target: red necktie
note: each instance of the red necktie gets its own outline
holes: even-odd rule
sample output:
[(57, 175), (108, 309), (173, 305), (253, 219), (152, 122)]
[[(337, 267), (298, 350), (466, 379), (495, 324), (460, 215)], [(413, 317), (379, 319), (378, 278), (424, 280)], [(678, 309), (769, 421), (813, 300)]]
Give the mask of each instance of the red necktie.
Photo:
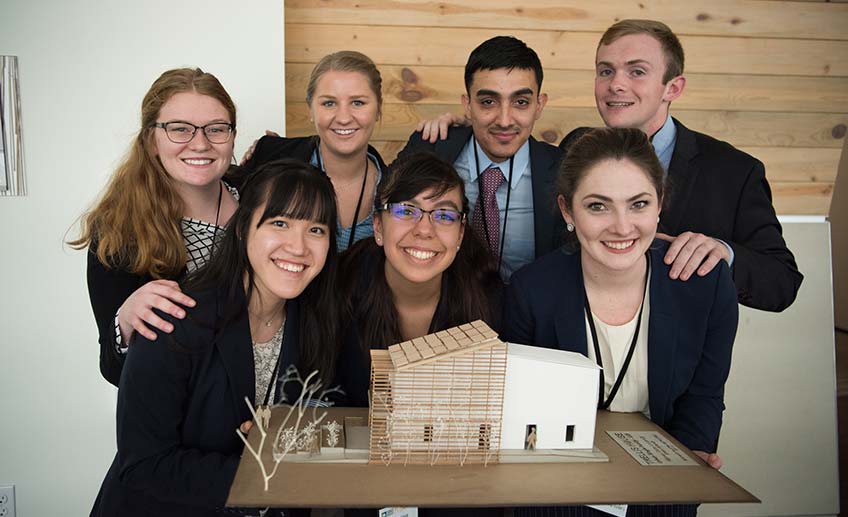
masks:
[[(497, 257), (499, 252), (499, 237), (500, 233), (499, 220), (499, 212), (496, 195), (497, 188), (506, 180), (498, 167), (489, 167), (482, 174), (480, 178), (480, 190), (472, 219), (472, 225), (483, 239), (487, 241), (488, 247), (493, 256)], [(488, 238), (485, 230), (488, 229)], [(485, 215), (485, 228), (484, 225), (484, 213)]]

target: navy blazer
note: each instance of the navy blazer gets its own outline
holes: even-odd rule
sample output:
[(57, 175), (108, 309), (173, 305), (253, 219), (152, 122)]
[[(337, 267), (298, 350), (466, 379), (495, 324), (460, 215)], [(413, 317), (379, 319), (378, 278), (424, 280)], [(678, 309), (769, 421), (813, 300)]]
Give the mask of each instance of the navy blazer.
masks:
[[(803, 279), (793, 255), (786, 245), (772, 202), (771, 192), (762, 162), (727, 143), (689, 129), (675, 119), (677, 134), (675, 146), (669, 167), (665, 201), (658, 231), (675, 236), (687, 231), (697, 232), (729, 243), (735, 253), (731, 273), (738, 292), (739, 303), (753, 308), (770, 311), (781, 311), (792, 304)], [(568, 134), (559, 145), (564, 150), (590, 128), (579, 128)]]
[[(243, 447), (235, 432), (241, 423), (253, 419), (245, 399), (255, 406), (255, 368), (247, 310), (219, 327), (231, 302), (219, 291), (196, 295), (197, 305), (181, 320), (164, 315), (175, 327), (171, 334), (158, 333), (158, 338), (152, 342), (139, 335), (127, 354), (119, 386), (117, 413), (117, 454), (100, 490), (91, 515), (96, 516), (173, 516), (199, 516), (218, 515), (226, 502)], [(298, 362), (298, 300), (286, 302), (286, 315), (280, 371)], [(235, 305), (244, 304), (244, 294), (240, 293)]]
[[(732, 349), (738, 322), (738, 308), (735, 289), (726, 264), (722, 262), (705, 277), (694, 276), (685, 282), (668, 278), (669, 267), (662, 260), (668, 246), (667, 242), (655, 240), (651, 247), (650, 304), (648, 339), (648, 382), (651, 419), (692, 450), (715, 452), (722, 419), (724, 386), (729, 373)], [(578, 352), (587, 356), (584, 303), (585, 297), (580, 252), (568, 254), (563, 247), (516, 272), (505, 292), (501, 338), (507, 341)]]
[[(530, 140), (530, 157), (534, 212), (535, 257), (537, 258), (555, 249), (562, 244), (565, 228), (565, 224), (556, 204), (554, 186), (563, 154), (557, 147), (535, 140), (531, 135)], [(455, 162), (473, 134), (472, 127), (451, 127), (447, 139), (438, 141), (434, 144), (422, 139), (421, 132), (416, 132), (411, 135), (407, 144), (399, 154), (399, 158), (415, 151), (428, 151), (451, 164)]]

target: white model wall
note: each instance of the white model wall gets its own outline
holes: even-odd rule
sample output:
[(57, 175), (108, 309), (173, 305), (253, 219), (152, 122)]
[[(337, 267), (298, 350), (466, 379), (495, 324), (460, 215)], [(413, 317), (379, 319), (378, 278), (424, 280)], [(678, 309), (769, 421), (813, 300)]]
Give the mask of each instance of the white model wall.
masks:
[(115, 451), (114, 410), (116, 390), (99, 376), (97, 335), (87, 296), (85, 281), (85, 254), (64, 248), (62, 242), (74, 219), (92, 202), (137, 130), (141, 97), (155, 78), (167, 68), (196, 65), (217, 75), (234, 99), (238, 109), (237, 156), (266, 128), (284, 130), (283, 4), (277, 0), (238, 2), (215, 0), (178, 2), (158, 0), (140, 2), (1, 0), (0, 5), (0, 54), (19, 55), (25, 153), (29, 195), (21, 198), (0, 198), (0, 484), (16, 484), (17, 516), (87, 515)]

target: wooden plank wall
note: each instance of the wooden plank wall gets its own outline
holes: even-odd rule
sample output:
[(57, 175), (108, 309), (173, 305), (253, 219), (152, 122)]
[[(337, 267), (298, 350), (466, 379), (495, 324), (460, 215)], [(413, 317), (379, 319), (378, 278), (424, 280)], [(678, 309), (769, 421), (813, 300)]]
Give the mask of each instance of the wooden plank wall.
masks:
[(323, 55), (342, 49), (355, 49), (372, 57), (383, 75), (384, 115), (372, 142), (390, 163), (419, 120), (450, 111), (461, 113), (460, 96), (464, 92), (463, 68), (470, 51), (485, 39), (500, 34), (515, 35), (538, 52), (545, 70), (543, 88), (550, 100), (534, 132), (535, 137), (555, 144), (575, 126), (603, 124), (593, 104), (594, 49), (605, 28), (623, 18), (650, 18), (665, 21), (680, 37), (686, 53), (687, 91), (673, 106), (673, 114), (691, 128), (729, 142), (764, 161), (778, 213), (827, 215), (848, 121), (848, 3), (771, 0), (694, 0), (687, 2), (656, 0), (598, 2), (594, 0), (445, 0), (285, 0), (286, 124), (288, 136), (314, 134), (303, 97), (310, 70)]

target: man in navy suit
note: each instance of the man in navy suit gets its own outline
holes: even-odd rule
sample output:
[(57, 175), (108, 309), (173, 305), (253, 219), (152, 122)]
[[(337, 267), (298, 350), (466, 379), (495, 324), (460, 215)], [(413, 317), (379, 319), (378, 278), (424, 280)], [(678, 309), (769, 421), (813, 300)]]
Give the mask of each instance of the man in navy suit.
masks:
[(564, 224), (556, 208), (553, 185), (562, 153), (558, 148), (535, 140), (531, 135), (534, 124), (540, 117), (548, 98), (541, 91), (543, 72), (538, 55), (523, 42), (513, 37), (498, 36), (484, 42), (471, 52), (465, 68), (465, 94), (461, 97), (465, 113), (472, 127), (452, 127), (445, 139), (431, 142), (422, 138), (420, 130), (414, 133), (400, 155), (422, 150), (431, 152), (453, 164), (466, 183), (466, 193), (472, 206), (469, 221), (487, 243), (491, 252), (500, 262), (502, 275), (507, 278), (519, 267), (558, 247), (564, 232)]
[[(669, 114), (670, 104), (682, 95), (686, 84), (683, 74), (684, 54), (678, 38), (664, 23), (648, 20), (623, 20), (610, 27), (601, 38), (596, 55), (595, 98), (599, 113), (608, 127), (637, 127), (651, 137), (656, 153), (667, 173), (667, 186), (659, 236), (671, 242), (664, 261), (671, 266), (670, 277), (686, 280), (693, 274), (704, 276), (724, 259), (731, 267), (740, 303), (761, 310), (782, 311), (792, 303), (803, 279), (792, 254), (786, 246), (772, 203), (771, 193), (762, 162), (726, 143), (688, 129)], [(564, 138), (559, 147), (564, 150), (588, 129), (579, 127)]]

